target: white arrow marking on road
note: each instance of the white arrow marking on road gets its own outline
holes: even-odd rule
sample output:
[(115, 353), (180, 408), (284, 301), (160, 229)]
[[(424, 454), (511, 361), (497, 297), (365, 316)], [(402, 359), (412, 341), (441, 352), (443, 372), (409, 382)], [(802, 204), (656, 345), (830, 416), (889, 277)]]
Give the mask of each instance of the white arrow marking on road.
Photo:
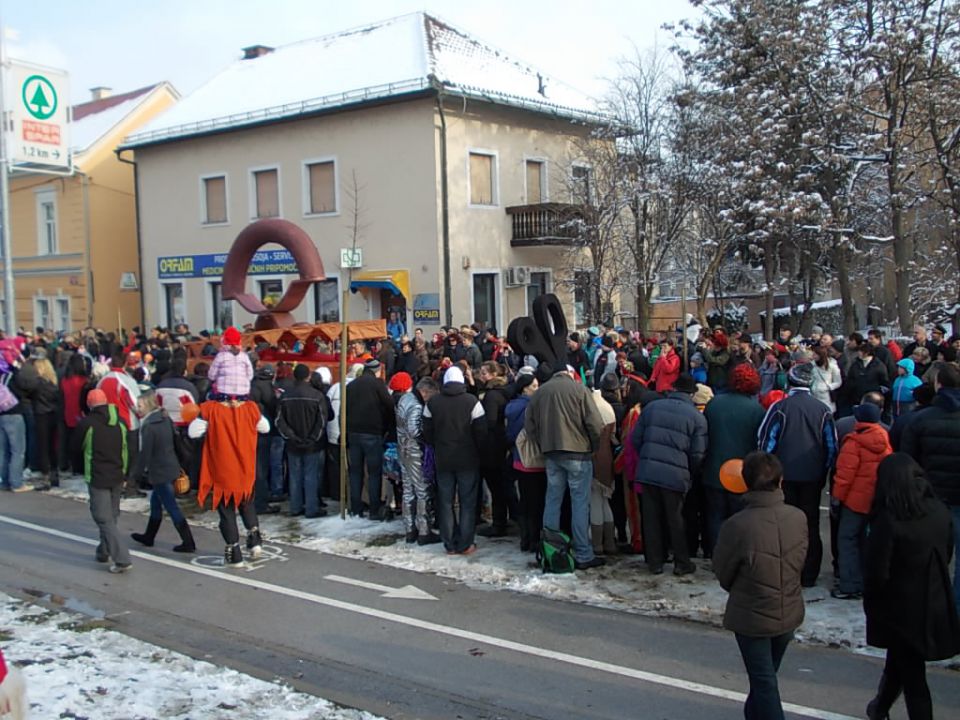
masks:
[(396, 599), (429, 600), (437, 600), (437, 598), (424, 591), (412, 585), (407, 585), (400, 588), (395, 588), (359, 580), (337, 575), (325, 575), (324, 579), (375, 591), (381, 592), (383, 597), (387, 598)]

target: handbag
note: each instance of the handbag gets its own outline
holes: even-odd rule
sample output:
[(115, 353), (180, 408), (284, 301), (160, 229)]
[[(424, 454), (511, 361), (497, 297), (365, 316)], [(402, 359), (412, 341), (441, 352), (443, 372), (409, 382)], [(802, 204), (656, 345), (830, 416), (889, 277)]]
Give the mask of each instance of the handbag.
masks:
[(545, 468), (545, 460), (538, 443), (530, 438), (526, 433), (525, 428), (520, 430), (515, 442), (516, 447), (521, 464), (528, 470), (536, 470)]
[(175, 495), (180, 496), (187, 495), (190, 491), (190, 479), (187, 473), (182, 468), (178, 477), (173, 482), (173, 488)]

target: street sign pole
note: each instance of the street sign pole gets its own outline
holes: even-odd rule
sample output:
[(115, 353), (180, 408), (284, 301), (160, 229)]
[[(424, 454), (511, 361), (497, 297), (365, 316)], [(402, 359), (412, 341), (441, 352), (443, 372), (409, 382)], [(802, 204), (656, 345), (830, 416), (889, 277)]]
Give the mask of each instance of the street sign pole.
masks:
[(2, 232), (2, 247), (0, 247), (4, 263), (4, 329), (11, 336), (17, 333), (11, 235), (12, 237), (12, 228), (9, 209), (9, 181), (10, 165), (6, 126), (7, 114), (6, 95), (9, 78), (3, 27), (0, 23), (0, 203), (2, 203), (2, 216), (0, 228)]

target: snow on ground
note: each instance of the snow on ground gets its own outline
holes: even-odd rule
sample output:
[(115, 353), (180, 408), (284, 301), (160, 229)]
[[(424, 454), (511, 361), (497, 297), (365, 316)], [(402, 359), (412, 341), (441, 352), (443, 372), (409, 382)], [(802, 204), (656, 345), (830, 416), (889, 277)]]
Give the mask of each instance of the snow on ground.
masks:
[[(663, 575), (650, 575), (640, 556), (619, 556), (602, 568), (565, 575), (543, 575), (531, 553), (521, 553), (517, 537), (495, 539), (477, 538), (478, 552), (471, 556), (447, 556), (441, 544), (423, 546), (405, 544), (401, 520), (384, 523), (355, 518), (340, 519), (339, 515), (309, 520), (277, 514), (260, 517), (263, 538), (325, 553), (381, 563), (388, 566), (452, 578), (478, 589), (504, 589), (657, 617), (669, 617), (721, 626), (726, 597), (709, 568), (709, 562), (697, 559), (698, 571), (691, 576), (673, 577), (670, 564)], [(865, 649), (865, 622), (861, 602), (835, 600), (829, 596), (829, 585), (805, 589), (806, 621), (797, 634), (800, 640), (872, 652)], [(216, 529), (218, 521), (216, 513), (201, 511), (191, 499), (182, 506), (192, 523)], [(87, 493), (82, 478), (65, 478), (53, 494), (86, 501)], [(123, 499), (121, 510), (147, 514), (149, 505), (146, 498)], [(336, 513), (337, 503), (330, 503), (331, 516)], [(832, 578), (821, 576), (821, 583), (829, 583)], [(218, 554), (222, 548), (204, 548)]]
[[(61, 718), (109, 720), (229, 718), (251, 720), (268, 717), (272, 720), (377, 720), (375, 716), (356, 710), (342, 709), (325, 700), (296, 691), (285, 685), (267, 682), (104, 629), (104, 620), (95, 615), (53, 610), (0, 594), (0, 639), (7, 662), (19, 666), (25, 675), (31, 718)], [(47, 598), (43, 600), (68, 607), (71, 603), (61, 598)]]

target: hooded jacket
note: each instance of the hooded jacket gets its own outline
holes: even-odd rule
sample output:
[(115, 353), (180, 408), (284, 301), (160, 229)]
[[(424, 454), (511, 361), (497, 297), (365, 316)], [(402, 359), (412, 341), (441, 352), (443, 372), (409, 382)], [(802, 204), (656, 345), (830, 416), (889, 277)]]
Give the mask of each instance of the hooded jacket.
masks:
[(811, 396), (809, 389), (794, 387), (787, 397), (770, 406), (758, 433), (758, 449), (777, 455), (784, 468), (784, 482), (807, 482), (823, 484), (828, 471), (833, 467), (837, 452), (837, 435), (831, 409)]
[(124, 482), (128, 464), (127, 430), (116, 407), (112, 405), (101, 405), (92, 409), (89, 414), (78, 423), (74, 437), (74, 453), (82, 453), (84, 464), (84, 476), (88, 484), (95, 488), (110, 489), (121, 486)]
[(960, 507), (960, 388), (941, 388), (929, 409), (923, 411), (904, 430), (901, 440), (901, 451), (908, 453), (922, 466), (937, 496), (948, 505)]
[(869, 514), (873, 501), (877, 479), (877, 470), (881, 461), (892, 452), (887, 431), (877, 423), (858, 422), (853, 432), (845, 436), (838, 458), (834, 477), (832, 495), (845, 506), (856, 513)]
[(590, 390), (563, 372), (555, 375), (534, 393), (526, 410), (524, 427), (528, 437), (538, 443), (543, 453), (569, 453), (581, 455), (587, 460), (597, 448), (603, 429), (603, 422), (597, 409)]
[(748, 492), (743, 496), (744, 508), (723, 523), (713, 554), (712, 566), (719, 583), (729, 594), (723, 624), (725, 628), (739, 634), (754, 637), (775, 637), (794, 630), (802, 624), (805, 612), (800, 575), (806, 557), (808, 538), (806, 518), (801, 510), (785, 504), (783, 492), (778, 490)]
[(395, 406), (386, 386), (374, 373), (366, 370), (346, 386), (347, 418), (347, 432), (382, 436), (386, 434), (395, 420)]
[(322, 447), (321, 442), (324, 436), (327, 421), (331, 419), (333, 415), (328, 398), (308, 382), (304, 380), (295, 382), (294, 386), (284, 394), (278, 403), (276, 426), (280, 434), (286, 441), (287, 451), (297, 454), (316, 452)]
[(631, 441), (638, 454), (636, 482), (656, 486), (676, 492), (686, 493), (691, 488), (693, 476), (700, 471), (707, 450), (708, 438), (707, 421), (697, 409), (689, 395), (673, 391), (664, 399), (651, 404), (642, 410), (632, 436)]
[(446, 382), (440, 392), (432, 397), (422, 411), (423, 439), (434, 447), (437, 472), (447, 472), (476, 469), (480, 463), (480, 452), (484, 445), (487, 427), (483, 406), (476, 397), (466, 392), (464, 383)]
[(140, 448), (131, 478), (138, 481), (144, 474), (152, 487), (175, 481), (180, 473), (180, 465), (175, 450), (173, 433), (174, 429), (170, 419), (162, 409), (157, 409), (142, 419), (139, 438)]
[(895, 406), (906, 403), (915, 403), (914, 390), (922, 384), (921, 378), (915, 375), (915, 362), (910, 358), (904, 358), (897, 363), (898, 367), (904, 368), (906, 374), (902, 376), (898, 376), (893, 383), (893, 401)]
[(485, 413), (487, 428), (485, 448), (481, 458), (481, 467), (497, 469), (502, 468), (508, 448), (508, 443), (506, 439), (506, 431), (505, 408), (515, 394), (512, 386), (508, 386), (503, 378), (494, 377), (488, 383), (481, 402)]
[(671, 350), (669, 353), (661, 354), (655, 363), (650, 382), (654, 384), (656, 392), (667, 392), (671, 390), (680, 373), (681, 360), (679, 356), (675, 351)]

